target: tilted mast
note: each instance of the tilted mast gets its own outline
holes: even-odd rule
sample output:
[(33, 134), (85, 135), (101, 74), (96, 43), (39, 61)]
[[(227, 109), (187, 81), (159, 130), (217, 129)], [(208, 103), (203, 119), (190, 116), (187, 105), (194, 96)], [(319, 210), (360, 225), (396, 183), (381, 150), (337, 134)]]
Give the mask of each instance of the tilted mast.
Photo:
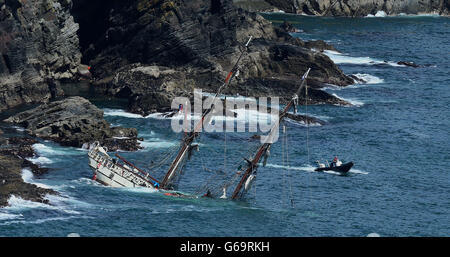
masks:
[(239, 183), (235, 189), (232, 195), (231, 199), (237, 199), (244, 195), (246, 191), (243, 184), (247, 184), (251, 183), (254, 178), (254, 175), (256, 172), (258, 164), (263, 156), (266, 155), (272, 145), (271, 140), (275, 131), (279, 129), (279, 125), (286, 115), (289, 110), (297, 99), (302, 89), (305, 85), (307, 77), (311, 69), (309, 67), (308, 69), (301, 79), (301, 83), (297, 91), (289, 102), (279, 116), (278, 122), (272, 127), (267, 138), (266, 142), (261, 145), (255, 155), (251, 161), (247, 160), (248, 164), (248, 167), (242, 177)]
[[(211, 108), (204, 110), (200, 119), (198, 123), (194, 126), (194, 130), (184, 137), (180, 148), (177, 155), (173, 161), (162, 182), (160, 187), (164, 189), (170, 189), (171, 184), (180, 169), (180, 165), (186, 157), (187, 153), (190, 151), (191, 145), (195, 139), (198, 135), (200, 130), (205, 122), (209, 122), (209, 120), (205, 120), (206, 117), (214, 107), (214, 104), (212, 104)], [(219, 88), (214, 96), (212, 103), (216, 102), (215, 100), (226, 86), (228, 86), (236, 75), (238, 71), (238, 65), (243, 56), (247, 51), (249, 45), (252, 39), (251, 36), (245, 45), (245, 49), (241, 53), (238, 59), (231, 70), (228, 74), (223, 84)]]

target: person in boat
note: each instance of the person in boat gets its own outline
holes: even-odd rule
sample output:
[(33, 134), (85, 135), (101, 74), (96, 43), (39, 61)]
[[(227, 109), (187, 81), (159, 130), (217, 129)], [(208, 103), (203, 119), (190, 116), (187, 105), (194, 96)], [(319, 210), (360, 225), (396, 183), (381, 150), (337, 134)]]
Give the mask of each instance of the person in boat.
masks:
[(336, 155), (330, 165), (330, 167), (336, 167), (337, 165), (336, 166), (337, 162), (338, 159)]
[(342, 165), (342, 162), (337, 158), (339, 157), (335, 156), (330, 166), (331, 167), (337, 167)]
[(202, 196), (205, 197), (212, 197), (211, 194), (210, 190), (208, 188), (207, 192)]
[(320, 163), (319, 159), (318, 161), (317, 159), (316, 162), (319, 168), (325, 168), (325, 164)]
[(159, 184), (160, 183), (156, 182), (155, 181), (154, 186), (157, 190), (159, 188)]

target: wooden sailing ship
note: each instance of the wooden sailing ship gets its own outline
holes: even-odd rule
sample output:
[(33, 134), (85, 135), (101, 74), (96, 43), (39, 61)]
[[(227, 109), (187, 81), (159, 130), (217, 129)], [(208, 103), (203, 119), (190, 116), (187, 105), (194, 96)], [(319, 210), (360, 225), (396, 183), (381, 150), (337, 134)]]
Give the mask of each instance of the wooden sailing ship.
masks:
[[(88, 153), (89, 165), (94, 172), (93, 179), (103, 184), (114, 187), (145, 187), (163, 191), (169, 195), (180, 196), (185, 194), (174, 191), (176, 188), (176, 178), (180, 176), (187, 159), (191, 156), (192, 152), (196, 147), (194, 140), (199, 137), (203, 125), (208, 123), (211, 116), (209, 114), (215, 106), (213, 104), (211, 108), (204, 110), (200, 119), (194, 127), (193, 131), (185, 134), (181, 142), (176, 156), (171, 163), (168, 170), (163, 178), (159, 180), (150, 175), (150, 173), (139, 168), (116, 153), (115, 159), (107, 153), (107, 149), (103, 147), (97, 142), (91, 147)], [(239, 57), (223, 83), (219, 88), (214, 96), (213, 102), (221, 93), (223, 89), (227, 87), (238, 73), (239, 67), (239, 63), (246, 52), (252, 38), (250, 37)]]

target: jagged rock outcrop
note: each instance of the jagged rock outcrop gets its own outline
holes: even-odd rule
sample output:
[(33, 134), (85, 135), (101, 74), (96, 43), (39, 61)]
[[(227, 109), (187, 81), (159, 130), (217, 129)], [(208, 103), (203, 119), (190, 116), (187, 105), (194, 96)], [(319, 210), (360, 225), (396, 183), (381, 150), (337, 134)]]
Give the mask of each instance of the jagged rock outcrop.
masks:
[[(276, 27), (259, 15), (234, 7), (231, 0), (151, 1), (137, 0), (125, 2), (115, 0), (102, 5), (102, 8), (109, 8), (109, 12), (103, 11), (106, 24), (92, 28), (98, 37), (87, 43), (80, 33), (80, 40), (86, 48), (82, 50), (85, 57), (90, 57), (91, 72), (95, 80), (95, 88), (100, 92), (128, 98), (130, 102), (130, 111), (145, 114), (157, 108), (168, 108), (174, 96), (190, 96), (194, 87), (210, 92), (217, 89), (238, 57), (243, 44), (253, 35), (254, 40), (249, 49), (249, 54), (243, 58), (240, 72), (228, 94), (238, 93), (242, 95), (261, 96), (269, 91), (276, 95), (284, 96), (293, 93), (292, 81), (297, 81), (308, 66), (313, 68), (310, 79), (311, 85), (319, 86), (325, 82), (343, 86), (354, 83), (327, 56), (310, 50), (304, 41), (293, 38), (287, 33)], [(83, 3), (95, 8), (97, 1), (74, 1), (75, 6), (80, 9)], [(83, 15), (73, 14), (80, 24), (84, 24)], [(260, 90), (260, 85), (265, 83), (268, 90)], [(267, 81), (276, 81), (276, 86), (271, 86)]]
[(374, 15), (379, 11), (383, 11), (388, 15), (397, 15), (402, 13), (409, 14), (425, 14), (434, 13), (442, 15), (449, 15), (450, 5), (450, 1), (446, 0), (234, 0), (235, 5), (254, 11), (268, 11), (281, 10), (290, 13), (324, 16), (341, 16), (358, 17), (370, 15)]
[(81, 54), (79, 50), (77, 31), (79, 27), (69, 12), (72, 4), (71, 0), (38, 0), (34, 1), (16, 0), (0, 0), (0, 111), (25, 103), (47, 102), (50, 98), (63, 94), (58, 85), (58, 79), (70, 79), (77, 71), (77, 67), (80, 62)]
[(21, 198), (27, 200), (45, 203), (49, 201), (44, 197), (48, 194), (57, 194), (57, 192), (51, 189), (43, 188), (24, 182), (22, 178), (22, 169), (26, 168), (30, 168), (33, 173), (37, 175), (44, 173), (47, 169), (39, 167), (26, 159), (34, 156), (35, 154), (32, 145), (38, 141), (28, 138), (10, 138), (8, 139), (0, 137), (0, 164), (0, 207), (8, 206), (8, 199), (13, 195)]
[(41, 105), (35, 108), (15, 115), (5, 120), (5, 121), (23, 126), (28, 134), (44, 139), (52, 140), (66, 146), (82, 147), (83, 145), (99, 141), (102, 145), (107, 146), (110, 151), (115, 151), (119, 149), (129, 151), (133, 151), (141, 149), (137, 140), (137, 130), (133, 128), (132, 129), (119, 127), (111, 128), (109, 124), (103, 117), (103, 111), (98, 108), (87, 100), (81, 97), (70, 97), (63, 100)]

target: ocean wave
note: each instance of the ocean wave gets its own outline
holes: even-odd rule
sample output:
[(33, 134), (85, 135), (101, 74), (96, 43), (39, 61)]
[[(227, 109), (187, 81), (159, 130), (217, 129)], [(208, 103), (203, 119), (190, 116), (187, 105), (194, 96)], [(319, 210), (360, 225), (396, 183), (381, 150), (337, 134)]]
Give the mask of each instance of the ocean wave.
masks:
[[(80, 218), (80, 216), (66, 216), (62, 217), (56, 217), (46, 218), (34, 220), (17, 220), (7, 221), (0, 225), (20, 224), (41, 224), (46, 222), (55, 221), (63, 221), (75, 218)], [(82, 218), (92, 218), (90, 217), (86, 216)]]
[(145, 141), (140, 142), (140, 145), (144, 147), (144, 151), (145, 149), (149, 150), (155, 148), (168, 148), (173, 147), (179, 145), (179, 141), (169, 141), (161, 140), (158, 138), (152, 138), (151, 141)]
[(370, 57), (355, 57), (345, 54), (330, 50), (325, 50), (324, 53), (326, 55), (335, 63), (338, 64), (345, 64), (366, 65), (389, 65), (395, 67), (406, 67), (405, 65), (401, 65), (396, 63), (396, 62), (378, 60)]
[[(74, 199), (62, 197), (63, 196), (48, 195), (44, 198), (51, 204), (48, 204), (26, 200), (18, 196), (11, 195), (8, 201), (8, 206), (3, 208), (7, 211), (17, 212), (21, 212), (28, 209), (44, 209), (66, 214), (77, 215), (81, 214), (80, 212), (74, 209), (76, 207), (73, 205), (81, 205), (80, 202)], [(85, 202), (83, 205), (87, 205)]]
[(1, 212), (0, 210), (0, 221), (5, 220), (9, 220), (13, 219), (15, 220), (19, 219), (23, 219), (23, 215), (21, 214), (16, 214)]
[(50, 157), (57, 156), (78, 155), (83, 154), (85, 153), (79, 151), (84, 151), (83, 149), (72, 147), (64, 147), (56, 145), (46, 145), (41, 143), (37, 143), (32, 145), (33, 149), (41, 156)]
[(18, 211), (31, 208), (36, 208), (51, 209), (55, 210), (55, 207), (47, 204), (26, 200), (18, 196), (13, 195), (12, 194), (8, 200), (8, 206), (3, 209), (9, 210)]
[(374, 15), (373, 14), (369, 14), (365, 17), (387, 17), (387, 16), (386, 12), (385, 12), (381, 10), (380, 11), (376, 11), (378, 12)]
[(40, 156), (39, 157), (27, 158), (26, 159), (30, 161), (34, 164), (49, 164), (53, 163), (53, 161), (46, 157)]
[(147, 118), (141, 115), (127, 112), (121, 109), (113, 109), (105, 108), (103, 109), (104, 113), (104, 116), (118, 116), (128, 118), (135, 118), (133, 119), (140, 118)]
[(358, 174), (368, 175), (370, 173), (368, 172), (363, 171), (356, 169), (353, 168), (348, 172)]
[(270, 167), (280, 169), (294, 170), (310, 172), (314, 172), (315, 167), (309, 165), (307, 166), (296, 167), (294, 166), (287, 166), (275, 164), (271, 164), (270, 163), (266, 164), (266, 167)]
[[(232, 111), (237, 115), (232, 117), (223, 115), (217, 116), (213, 116), (210, 121), (210, 124), (214, 123), (221, 122), (225, 125), (225, 123), (232, 122), (237, 122), (238, 125), (243, 124), (251, 123), (252, 124), (256, 124), (260, 123), (265, 124), (274, 124), (275, 121), (278, 120), (278, 113), (268, 113), (260, 112), (256, 110), (240, 109), (233, 109)], [(176, 114), (171, 117), (167, 117), (162, 113), (155, 113), (146, 117), (161, 119), (175, 120), (180, 122), (185, 119), (188, 121), (192, 121), (197, 122), (201, 119), (200, 115), (196, 114), (186, 117), (182, 114)]]
[(22, 168), (22, 180), (27, 183), (36, 185), (36, 186), (47, 189), (53, 188), (49, 186), (41, 183), (39, 183), (34, 180), (34, 176), (32, 172), (28, 168), (24, 168), (23, 170)]

